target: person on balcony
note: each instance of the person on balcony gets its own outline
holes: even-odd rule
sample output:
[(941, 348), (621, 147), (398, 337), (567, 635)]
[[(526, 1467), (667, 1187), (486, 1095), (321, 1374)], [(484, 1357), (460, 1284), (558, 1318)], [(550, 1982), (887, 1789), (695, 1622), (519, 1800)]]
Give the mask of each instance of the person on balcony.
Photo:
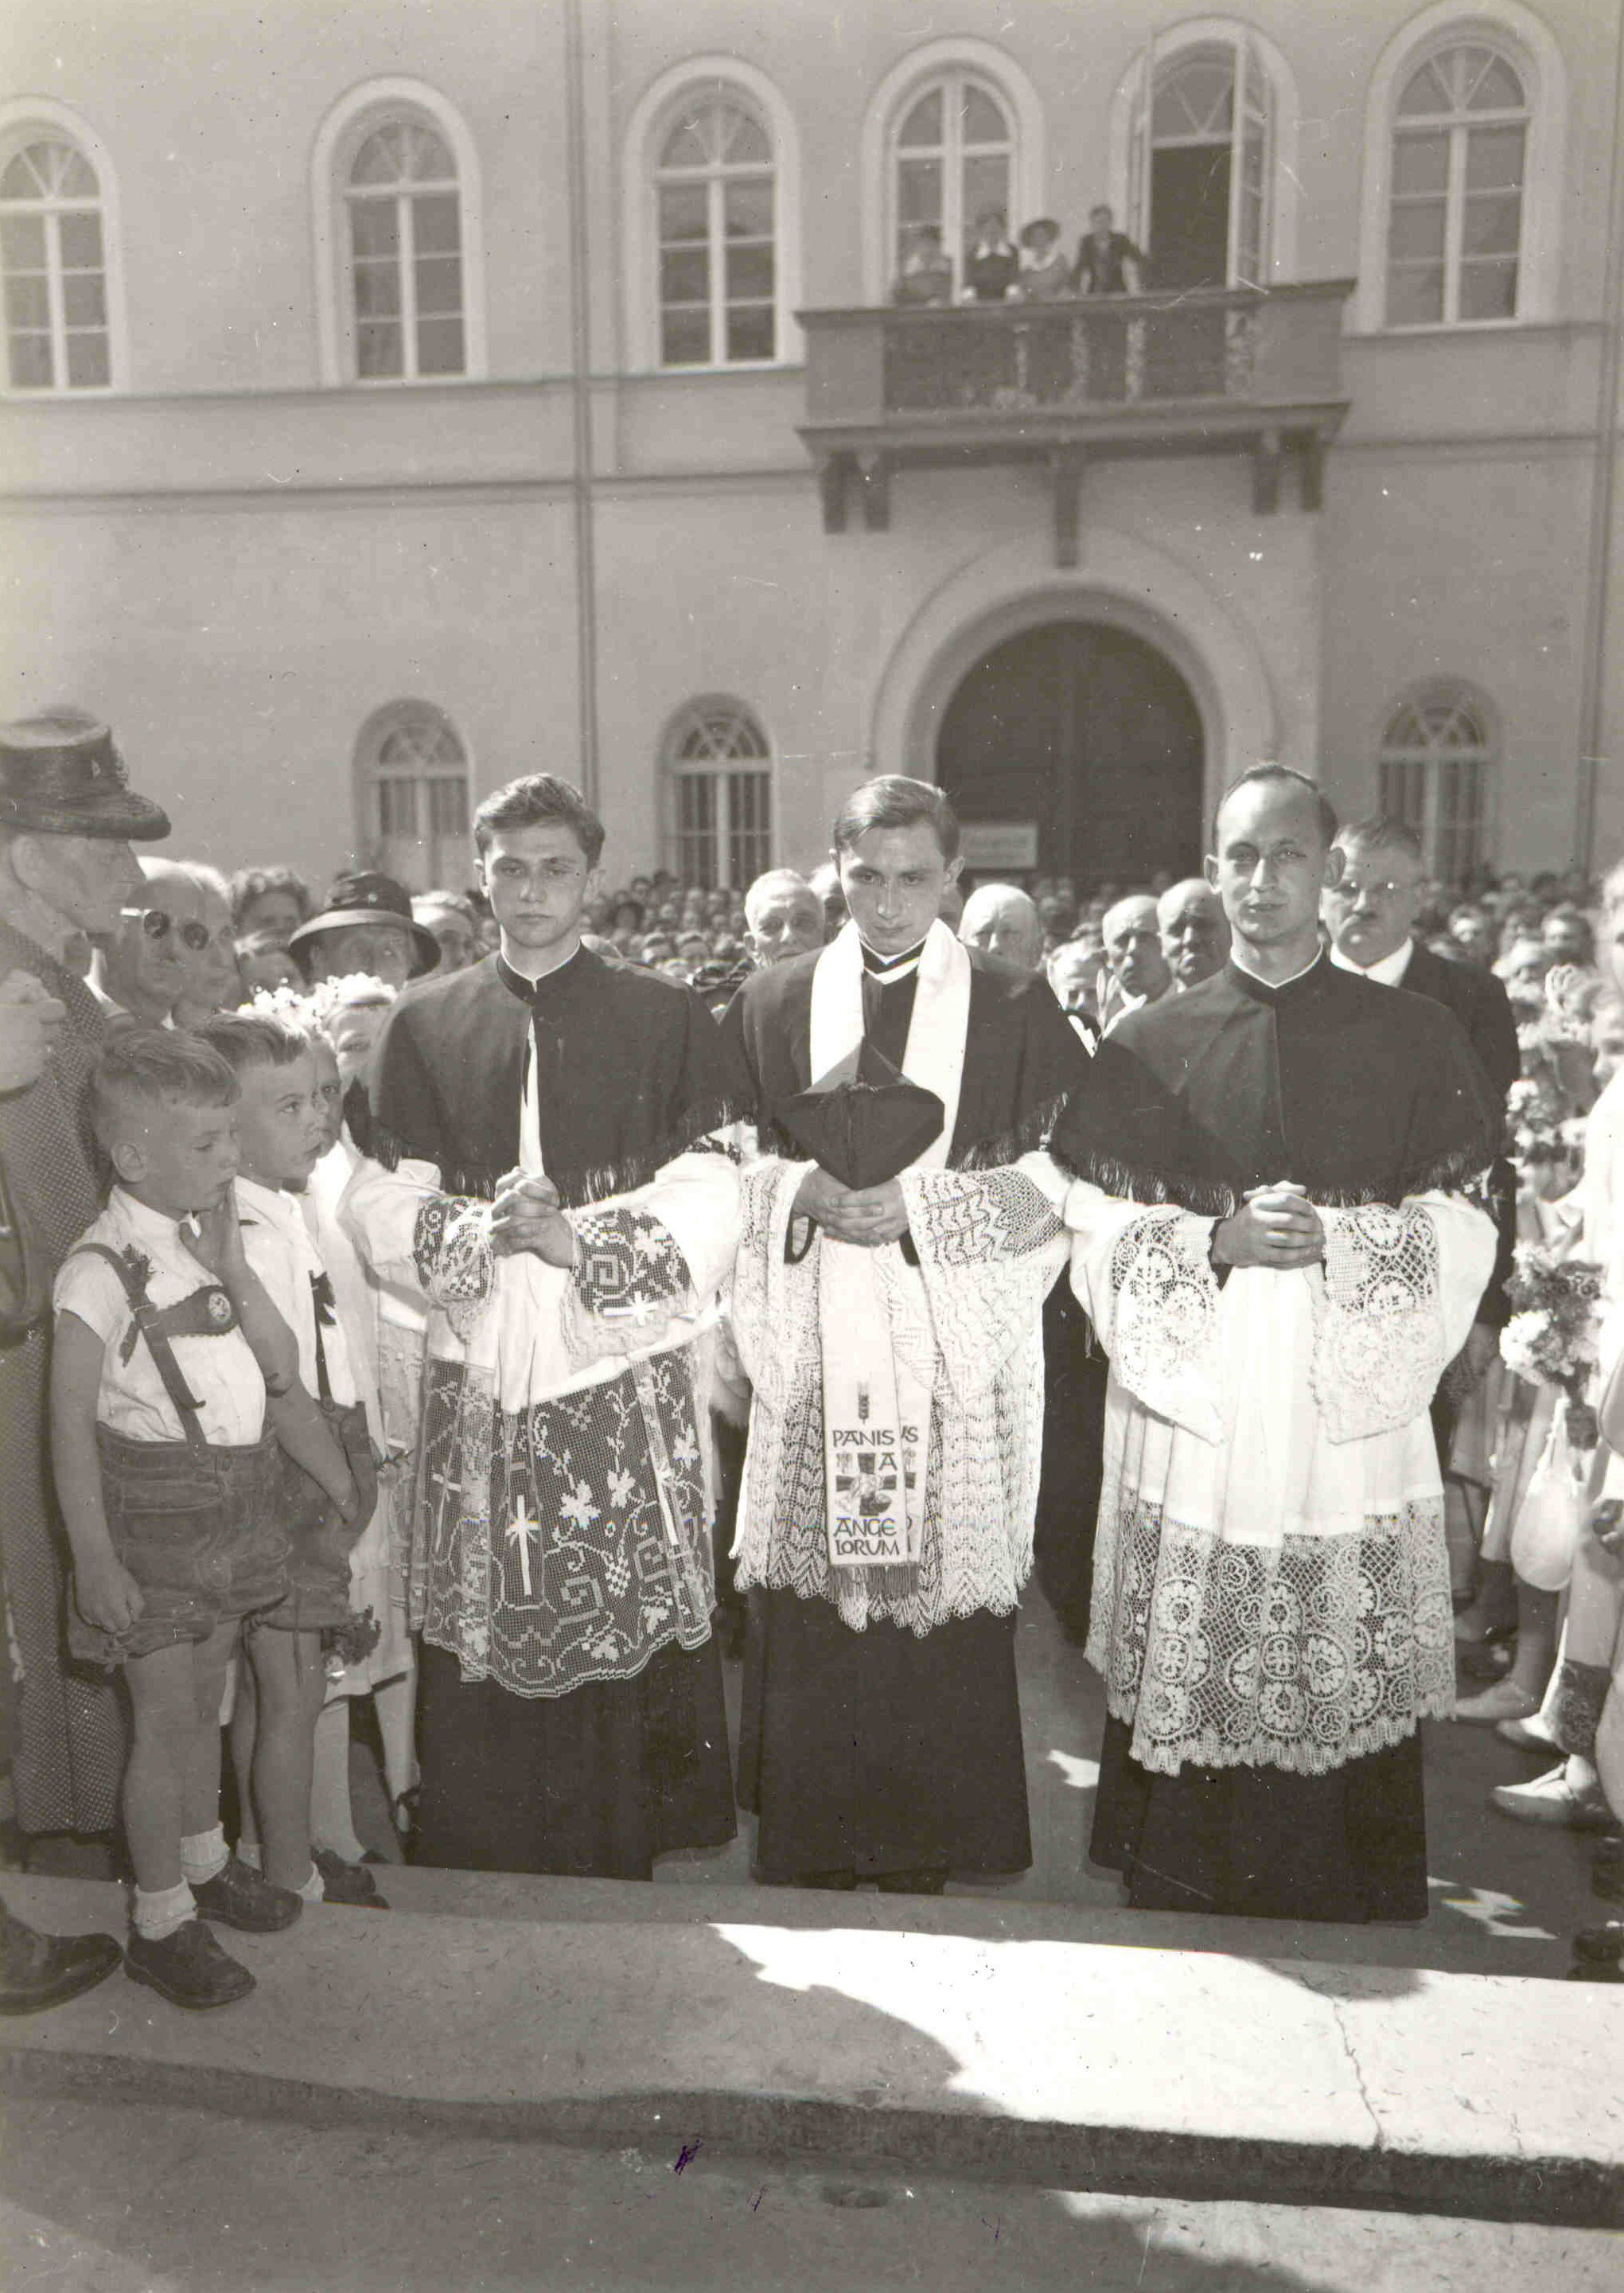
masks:
[(1041, 303), (1072, 296), (1072, 269), (1062, 254), (1061, 224), (1052, 217), (1040, 217), (1026, 224), (1019, 235), (1020, 270), (1011, 298)]
[(965, 286), (961, 300), (978, 302), (1004, 302), (1020, 274), (1020, 255), (1007, 236), (1006, 217), (1002, 210), (989, 207), (977, 215), (965, 261)]
[(1103, 203), (1089, 210), (1088, 232), (1080, 241), (1072, 271), (1072, 291), (1085, 296), (1137, 295), (1143, 291), (1144, 255), (1127, 235), (1115, 230), (1113, 210)]
[(892, 303), (899, 306), (949, 304), (953, 299), (953, 271), (943, 247), (941, 231), (933, 225), (919, 225), (909, 235), (901, 266), (892, 288)]

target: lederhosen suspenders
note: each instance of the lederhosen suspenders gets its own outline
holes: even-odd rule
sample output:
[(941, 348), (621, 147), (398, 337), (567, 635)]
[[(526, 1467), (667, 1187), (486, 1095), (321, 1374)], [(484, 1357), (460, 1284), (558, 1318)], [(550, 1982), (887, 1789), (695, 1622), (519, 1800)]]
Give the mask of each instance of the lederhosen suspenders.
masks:
[(171, 1342), (175, 1336), (222, 1336), (238, 1326), (238, 1316), (228, 1293), (220, 1283), (207, 1283), (166, 1309), (157, 1309), (150, 1298), (151, 1261), (132, 1244), (120, 1252), (103, 1244), (88, 1242), (68, 1255), (95, 1254), (112, 1266), (125, 1291), (133, 1317), (118, 1350), (121, 1362), (130, 1361), (138, 1340), (144, 1339), (168, 1398), (180, 1418), (186, 1446), (194, 1455), (206, 1454), (207, 1447), (198, 1422), (203, 1406), (187, 1387)]

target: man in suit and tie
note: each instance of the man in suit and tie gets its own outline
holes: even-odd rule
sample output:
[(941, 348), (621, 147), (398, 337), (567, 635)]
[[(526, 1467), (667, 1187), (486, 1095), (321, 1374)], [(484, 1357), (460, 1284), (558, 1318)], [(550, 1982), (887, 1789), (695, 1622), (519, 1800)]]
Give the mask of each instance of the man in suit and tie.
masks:
[[(1352, 824), (1338, 839), (1344, 865), (1341, 878), (1324, 898), (1333, 964), (1383, 984), (1426, 997), (1450, 1009), (1473, 1047), (1499, 1106), (1519, 1074), (1520, 1057), (1514, 1017), (1503, 983), (1487, 969), (1437, 956), (1411, 936), (1426, 888), (1421, 840), (1409, 825), (1391, 817), (1370, 817)], [(1434, 1423), (1445, 1471), (1460, 1406), (1498, 1349), (1499, 1330), (1509, 1315), (1503, 1287), (1515, 1237), (1515, 1179), (1507, 1162), (1493, 1166), (1494, 1211), (1501, 1241), (1496, 1269), (1458, 1364), (1452, 1366), (1433, 1407)]]

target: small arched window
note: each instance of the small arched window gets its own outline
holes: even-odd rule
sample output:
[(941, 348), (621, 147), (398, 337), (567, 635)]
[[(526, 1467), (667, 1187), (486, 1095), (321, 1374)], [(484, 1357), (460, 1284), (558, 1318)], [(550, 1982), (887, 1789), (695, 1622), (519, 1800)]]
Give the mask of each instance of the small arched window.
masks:
[(1400, 91), (1394, 118), (1386, 256), (1386, 324), (1395, 327), (1504, 320), (1518, 315), (1524, 189), (1531, 109), (1523, 77), (1507, 56), (1484, 42), (1465, 41), (1437, 50), (1410, 74)]
[(101, 185), (90, 159), (64, 135), (45, 132), (14, 149), (0, 168), (0, 259), (4, 273), (9, 385), (15, 391), (42, 391), (107, 388), (113, 379)]
[(358, 782), (362, 816), (361, 844), (374, 864), (416, 891), (462, 882), (469, 871), (469, 773), (465, 749), (448, 717), (426, 703), (400, 703), (378, 713), (364, 729), (358, 750)]
[(924, 224), (938, 229), (958, 284), (966, 250), (978, 216), (995, 209), (1014, 228), (1023, 219), (1013, 215), (1019, 142), (1014, 115), (999, 91), (987, 78), (970, 70), (955, 69), (926, 82), (901, 112), (894, 134), (891, 169), (892, 242), (893, 266), (900, 270), (912, 231)]
[(669, 799), (668, 864), (683, 884), (742, 890), (772, 863), (772, 750), (754, 714), (736, 701), (722, 699), (694, 702), (683, 711), (667, 733), (665, 754)]
[(778, 233), (776, 172), (772, 136), (765, 117), (743, 91), (726, 85), (695, 90), (669, 120), (658, 144), (655, 172), (658, 277), (659, 363), (667, 367), (709, 367), (770, 362), (778, 356)]
[(406, 117), (385, 121), (366, 135), (351, 158), (343, 193), (349, 229), (355, 375), (360, 380), (412, 379), (462, 375), (465, 370), (461, 205), (456, 160), (445, 138), (425, 119)]
[(1475, 697), (1458, 688), (1439, 688), (1406, 701), (1391, 716), (1382, 744), (1378, 771), (1378, 807), (1382, 813), (1402, 820), (1421, 836), (1428, 872), (1451, 882), (1465, 879), (1483, 859), (1493, 750), (1487, 710)]

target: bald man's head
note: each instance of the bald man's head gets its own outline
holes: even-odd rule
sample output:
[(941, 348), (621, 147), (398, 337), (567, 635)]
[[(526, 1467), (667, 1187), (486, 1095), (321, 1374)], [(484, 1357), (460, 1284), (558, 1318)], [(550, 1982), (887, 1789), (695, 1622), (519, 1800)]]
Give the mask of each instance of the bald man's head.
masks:
[(1221, 969), (1228, 957), (1231, 936), (1222, 903), (1216, 892), (1200, 878), (1178, 881), (1160, 895), (1157, 907), (1162, 955), (1181, 988), (1192, 988)]
[(203, 896), (199, 884), (186, 867), (170, 859), (141, 857), (142, 887), (131, 906), (123, 912), (118, 931), (98, 946), (93, 975), (95, 983), (113, 1002), (148, 1025), (160, 1025), (171, 1016), (186, 980), (184, 934), (206, 945), (208, 932), (203, 918)]
[(1171, 983), (1171, 972), (1162, 954), (1156, 899), (1147, 893), (1119, 899), (1107, 912), (1101, 923), (1107, 963), (1125, 994), (1153, 999), (1162, 994)]
[(816, 891), (793, 870), (770, 871), (752, 882), (745, 899), (747, 937), (757, 964), (765, 968), (823, 945), (826, 920), (823, 903)]
[(992, 884), (981, 887), (971, 894), (966, 903), (958, 934), (962, 943), (984, 953), (996, 968), (1012, 973), (1034, 974), (1041, 966), (1044, 944), (1043, 923), (1035, 903), (1025, 892), (1013, 886)]

